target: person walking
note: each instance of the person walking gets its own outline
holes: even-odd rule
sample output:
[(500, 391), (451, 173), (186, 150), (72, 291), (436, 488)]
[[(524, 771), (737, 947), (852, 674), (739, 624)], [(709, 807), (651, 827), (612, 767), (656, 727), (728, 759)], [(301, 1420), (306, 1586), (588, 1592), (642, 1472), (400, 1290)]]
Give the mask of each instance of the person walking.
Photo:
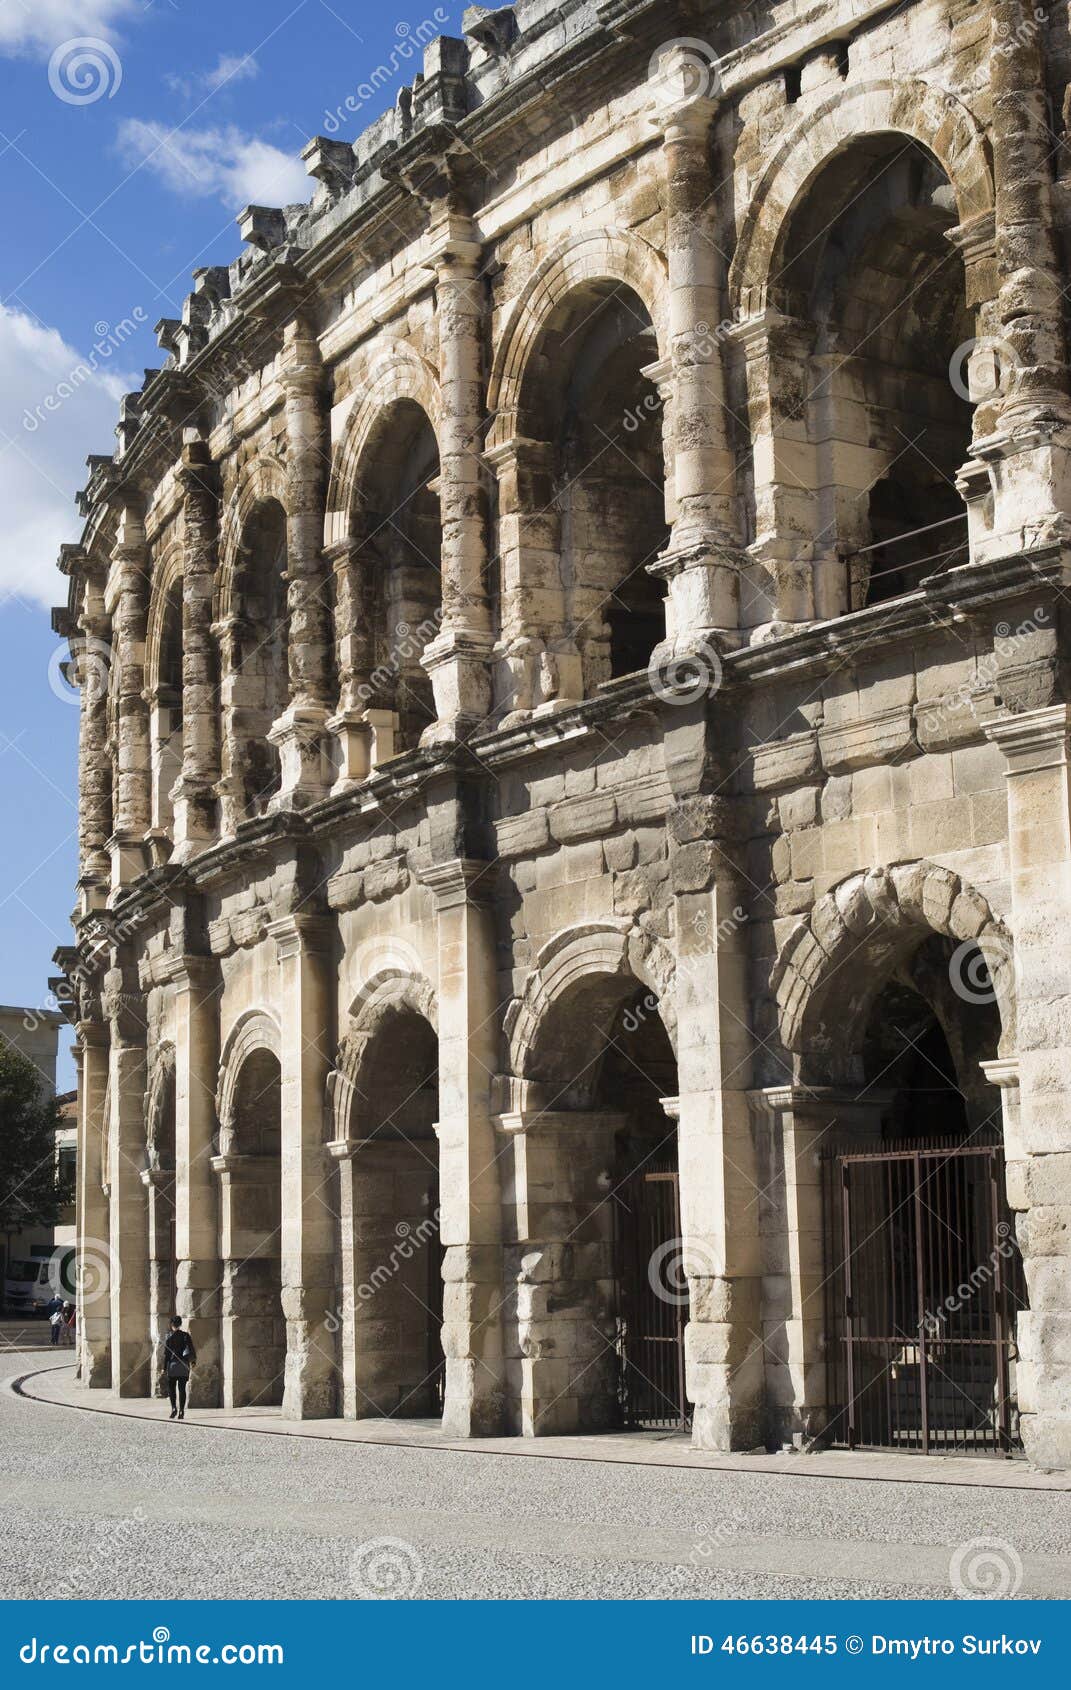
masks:
[(62, 1325), (62, 1340), (65, 1346), (73, 1347), (75, 1342), (75, 1328), (76, 1316), (74, 1304), (68, 1302), (64, 1302), (61, 1315)]
[(50, 1308), (49, 1318), (50, 1330), (50, 1342), (53, 1347), (58, 1346), (64, 1322), (63, 1305), (58, 1302)]
[(186, 1402), (187, 1386), (193, 1366), (196, 1362), (196, 1353), (190, 1334), (183, 1330), (181, 1317), (173, 1315), (170, 1322), (170, 1330), (165, 1341), (165, 1366), (171, 1410), (170, 1419), (184, 1419)]

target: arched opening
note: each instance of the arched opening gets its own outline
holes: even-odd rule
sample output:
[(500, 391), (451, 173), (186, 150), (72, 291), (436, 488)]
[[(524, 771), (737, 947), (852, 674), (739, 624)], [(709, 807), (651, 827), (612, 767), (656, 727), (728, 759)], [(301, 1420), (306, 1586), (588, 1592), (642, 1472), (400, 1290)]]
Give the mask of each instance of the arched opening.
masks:
[(397, 713), (396, 750), (415, 749), (424, 730), (436, 719), (431, 683), (422, 663), (422, 653), (440, 631), (442, 600), (441, 571), (442, 533), (438, 485), (439, 455), (436, 434), (423, 408), (411, 399), (398, 399), (384, 409), (366, 448), (360, 475), (361, 509), (358, 516), (365, 564), (367, 613), (372, 633), (367, 707)]
[(227, 816), (231, 823), (263, 814), (280, 785), (280, 756), (268, 736), (273, 723), (283, 714), (289, 701), (286, 513), (277, 499), (267, 497), (255, 506), (245, 525), (233, 565), (230, 614), (225, 617), (222, 630), (225, 652), (221, 687), (223, 718), (223, 791)]
[(281, 1299), (281, 1073), (278, 1057), (266, 1048), (256, 1048), (246, 1056), (235, 1080), (230, 1118), (221, 1125), (220, 1152), (213, 1164), (222, 1181), (221, 1223), (223, 1400), (226, 1407), (282, 1404), (287, 1342)]
[[(676, 1124), (677, 1067), (655, 994), (628, 974), (585, 974), (552, 1002), (540, 1025), (525, 1066), (541, 1106), (515, 1145), (513, 1177), (506, 1182), (517, 1194), (515, 1225), (519, 1244), (512, 1267), (518, 1286), (515, 1344), (521, 1368), (522, 1418), (526, 1429), (543, 1433), (603, 1427), (676, 1428), (688, 1424), (689, 1408), (684, 1391), (683, 1336), (688, 1314), (688, 1289), (683, 1273)], [(554, 1357), (554, 1366), (541, 1367), (527, 1357)]]
[(966, 560), (966, 513), (955, 479), (970, 450), (972, 410), (953, 368), (957, 351), (975, 334), (973, 313), (967, 306), (963, 260), (948, 236), (959, 220), (949, 180), (928, 151), (904, 134), (886, 133), (858, 139), (826, 164), (785, 222), (772, 267), (770, 304), (788, 323), (775, 331), (770, 370), (778, 433), (798, 441), (797, 484), (784, 488), (784, 510), (806, 529), (794, 540), (819, 562), (826, 558), (848, 573), (839, 590), (844, 609), (876, 604), (910, 591), (922, 578)]
[(163, 1366), (163, 1345), (170, 1317), (176, 1310), (177, 1267), (175, 1220), (175, 1077), (173, 1064), (164, 1068), (151, 1096), (147, 1121), (146, 1168), (143, 1176), (148, 1192), (149, 1228), (149, 1312), (152, 1349), (151, 1376), (154, 1394), (167, 1394)]
[(543, 508), (521, 510), (520, 518), (533, 550), (550, 552), (529, 603), (516, 603), (506, 638), (533, 634), (544, 642), (555, 663), (574, 666), (582, 696), (592, 696), (601, 684), (645, 668), (656, 645), (665, 638), (664, 587), (647, 570), (667, 544), (662, 404), (657, 387), (646, 372), (659, 358), (651, 316), (637, 294), (623, 283), (604, 279), (576, 288), (559, 304), (531, 353), (521, 386), (517, 433), (526, 443), (543, 442), (544, 477), (529, 489), (529, 502)]
[(172, 581), (166, 592), (160, 614), (157, 671), (152, 683), (150, 695), (151, 721), (152, 827), (170, 836), (173, 829), (172, 789), (181, 775), (183, 752), (183, 696), (182, 581)]
[(1026, 1306), (1025, 1280), (1005, 1191), (1000, 1094), (986, 1080), (981, 1064), (996, 1060), (1002, 1024), (985, 957), (977, 946), (934, 933), (922, 938), (879, 981), (860, 981), (865, 1012), (857, 1059), (862, 1074), (853, 1126), (826, 1147), (825, 1221), (831, 1441), (854, 1446), (961, 1452), (1009, 1450), (1018, 1442), (1015, 1367), (1015, 1321)]
[(352, 1290), (355, 1414), (417, 1418), (441, 1415), (445, 1378), (443, 1346), (443, 1251), (439, 1218), (438, 1091), (438, 1039), (429, 1021), (400, 1001), (385, 1014), (364, 1048), (352, 1106), (352, 1130), (358, 1141), (353, 1173)]

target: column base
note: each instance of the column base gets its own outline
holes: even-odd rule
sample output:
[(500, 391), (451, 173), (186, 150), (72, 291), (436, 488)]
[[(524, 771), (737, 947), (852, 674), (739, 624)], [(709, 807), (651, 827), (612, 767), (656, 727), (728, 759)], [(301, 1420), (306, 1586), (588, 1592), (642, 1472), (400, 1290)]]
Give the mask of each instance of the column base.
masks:
[(1034, 1466), (1044, 1471), (1071, 1471), (1071, 1417), (1060, 1417), (1041, 1414), (1023, 1414), (1020, 1421), (1020, 1432), (1026, 1456)]
[(333, 781), (334, 771), (326, 742), (327, 710), (320, 705), (292, 705), (270, 728), (267, 737), (279, 750), (281, 767), (280, 788), (270, 801), (269, 810), (275, 811), (308, 807), (325, 797)]
[(501, 1435), (506, 1427), (506, 1398), (501, 1347), (501, 1252), (497, 1247), (456, 1245), (446, 1248), (443, 1265), (444, 1292), (443, 1347), (446, 1359), (446, 1381), (442, 1424), (444, 1432), (459, 1438)]
[(377, 768), (395, 756), (400, 729), (398, 712), (384, 710), (361, 709), (341, 712), (324, 722), (326, 729), (337, 741), (335, 759), (336, 777), (331, 790), (334, 795), (364, 780)]
[(289, 1288), (282, 1292), (282, 1301), (286, 1322), (287, 1344), (282, 1404), (283, 1418), (296, 1420), (335, 1418), (339, 1412), (339, 1372), (336, 1351), (336, 1337), (327, 1324), (336, 1296), (334, 1285), (317, 1290)]
[(490, 663), (494, 642), (491, 634), (475, 630), (447, 630), (440, 633), (422, 652), (422, 664), (432, 683), (437, 718), (421, 735), (421, 746), (434, 746), (463, 740), (488, 723), (491, 709), (491, 688)]

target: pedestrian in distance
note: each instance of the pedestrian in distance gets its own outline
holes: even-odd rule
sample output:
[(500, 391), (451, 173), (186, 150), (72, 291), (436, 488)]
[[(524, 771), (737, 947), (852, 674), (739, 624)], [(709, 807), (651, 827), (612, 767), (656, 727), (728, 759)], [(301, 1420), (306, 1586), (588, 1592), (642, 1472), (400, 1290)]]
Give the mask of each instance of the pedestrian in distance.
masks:
[(73, 1347), (75, 1342), (76, 1311), (74, 1305), (69, 1302), (64, 1302), (62, 1309), (61, 1319), (62, 1323), (62, 1340), (65, 1346)]
[(64, 1317), (62, 1305), (58, 1305), (51, 1309), (49, 1316), (50, 1332), (50, 1342), (53, 1347), (58, 1346), (64, 1322)]
[(193, 1366), (196, 1362), (196, 1353), (190, 1334), (183, 1330), (181, 1317), (173, 1315), (170, 1321), (170, 1329), (164, 1345), (165, 1370), (171, 1407), (170, 1419), (184, 1419), (188, 1383)]

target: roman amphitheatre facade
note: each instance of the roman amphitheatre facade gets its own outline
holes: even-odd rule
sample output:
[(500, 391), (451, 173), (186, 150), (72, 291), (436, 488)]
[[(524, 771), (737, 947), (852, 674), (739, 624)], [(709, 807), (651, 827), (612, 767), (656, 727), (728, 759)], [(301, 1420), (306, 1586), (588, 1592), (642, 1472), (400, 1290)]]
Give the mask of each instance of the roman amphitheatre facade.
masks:
[(79, 1035), (80, 1381), (143, 1397), (155, 1388), (163, 1323), (176, 1306), (196, 1340), (195, 1404), (277, 1406), (287, 1417), (438, 1417), (452, 1436), (680, 1426), (708, 1450), (817, 1445), (1025, 1452), (1044, 1467), (1071, 1463), (1071, 871), (1066, 653), (1071, 423), (1063, 258), (1071, 200), (1062, 114), (1071, 63), (1065, 12), (1005, 0), (703, 7), (634, 0), (526, 0), (465, 15), (462, 37), (427, 41), (420, 71), (372, 127), (310, 142), (310, 204), (245, 210), (236, 261), (197, 272), (181, 317), (158, 326), (163, 362), (122, 405), (115, 452), (90, 459), (82, 538), (62, 551), (70, 598), (54, 618), (80, 688), (80, 868), (74, 944), (59, 954)]

